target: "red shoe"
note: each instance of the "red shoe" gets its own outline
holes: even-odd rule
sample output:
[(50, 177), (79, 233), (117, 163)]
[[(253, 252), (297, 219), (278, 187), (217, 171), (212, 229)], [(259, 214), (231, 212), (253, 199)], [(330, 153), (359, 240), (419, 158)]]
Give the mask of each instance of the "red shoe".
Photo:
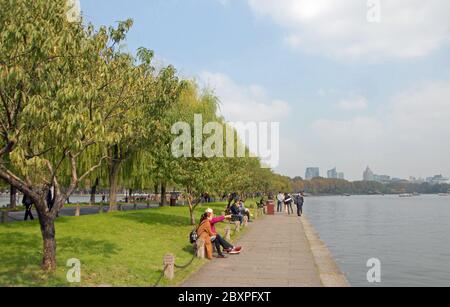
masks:
[(238, 246), (239, 247), (235, 247), (230, 253), (231, 254), (240, 254), (242, 250), (242, 247)]

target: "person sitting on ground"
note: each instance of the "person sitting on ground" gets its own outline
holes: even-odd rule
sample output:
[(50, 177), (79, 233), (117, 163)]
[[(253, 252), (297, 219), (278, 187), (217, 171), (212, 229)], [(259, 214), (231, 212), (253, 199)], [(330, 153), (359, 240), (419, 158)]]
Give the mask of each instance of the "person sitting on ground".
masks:
[(216, 224), (224, 221), (225, 220), (229, 220), (232, 218), (231, 215), (225, 216), (216, 217), (215, 218), (213, 209), (207, 209), (206, 212), (208, 214), (208, 218), (210, 222), (212, 232), (216, 234), (215, 236), (215, 240), (213, 240), (214, 245), (215, 244), (217, 252), (218, 252), (218, 258), (224, 258), (224, 256), (221, 250), (221, 246), (226, 253), (233, 254), (239, 254), (243, 248), (238, 246), (236, 247), (232, 245), (224, 239), (221, 235), (217, 233), (215, 226)]
[(264, 208), (265, 206), (265, 198), (266, 197), (262, 196), (259, 202), (260, 203), (257, 203), (258, 208)]
[(232, 216), (232, 221), (239, 221), (242, 226), (243, 222), (243, 215), (242, 215), (237, 201), (230, 207), (230, 211)]
[(213, 238), (216, 234), (212, 232), (211, 227), (210, 221), (208, 218), (209, 214), (208, 213), (204, 213), (200, 219), (200, 223), (197, 229), (197, 231), (198, 239), (202, 239), (205, 243), (206, 258), (210, 260), (213, 259), (212, 240), (212, 236)]

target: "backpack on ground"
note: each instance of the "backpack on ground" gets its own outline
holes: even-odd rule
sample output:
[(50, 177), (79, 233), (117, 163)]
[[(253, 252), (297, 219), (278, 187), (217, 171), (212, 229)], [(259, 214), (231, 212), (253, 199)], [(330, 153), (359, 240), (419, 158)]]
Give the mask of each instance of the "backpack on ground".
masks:
[(197, 229), (195, 229), (190, 233), (189, 238), (191, 244), (192, 244), (196, 243), (198, 238)]

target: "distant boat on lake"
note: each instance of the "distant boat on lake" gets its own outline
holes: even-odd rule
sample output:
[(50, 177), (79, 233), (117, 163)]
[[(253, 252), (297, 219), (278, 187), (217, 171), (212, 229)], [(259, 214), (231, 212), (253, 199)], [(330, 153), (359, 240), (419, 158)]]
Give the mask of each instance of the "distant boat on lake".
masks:
[(398, 196), (404, 198), (408, 197), (412, 197), (415, 195), (408, 193), (403, 193), (405, 194), (401, 194)]
[(448, 193), (439, 193), (438, 195), (442, 197), (448, 197), (450, 194)]

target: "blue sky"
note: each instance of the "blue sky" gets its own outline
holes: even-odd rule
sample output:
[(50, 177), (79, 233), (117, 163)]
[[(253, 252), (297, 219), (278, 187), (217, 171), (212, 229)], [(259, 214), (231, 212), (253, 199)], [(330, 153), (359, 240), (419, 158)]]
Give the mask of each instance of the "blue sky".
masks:
[(366, 166), (370, 165), (374, 171), (398, 177), (419, 176), (425, 177), (440, 173), (450, 175), (449, 146), (445, 141), (450, 131), (450, 70), (449, 43), (450, 23), (444, 13), (450, 11), (448, 1), (432, 0), (424, 4), (418, 0), (407, 1), (395, 0), (379, 2), (381, 20), (375, 23), (369, 22), (366, 15), (373, 8), (365, 5), (365, 1), (296, 0), (80, 0), (85, 19), (97, 25), (113, 25), (116, 21), (132, 18), (135, 24), (127, 39), (127, 48), (131, 51), (143, 46), (154, 50), (161, 61), (175, 65), (183, 76), (198, 79), (200, 83), (214, 88), (221, 99), (223, 112), (228, 120), (272, 120), (281, 122), (281, 161), (276, 170), (289, 176), (304, 175), (304, 169), (309, 166), (321, 166), (322, 175), (335, 166), (350, 179), (360, 179)]

